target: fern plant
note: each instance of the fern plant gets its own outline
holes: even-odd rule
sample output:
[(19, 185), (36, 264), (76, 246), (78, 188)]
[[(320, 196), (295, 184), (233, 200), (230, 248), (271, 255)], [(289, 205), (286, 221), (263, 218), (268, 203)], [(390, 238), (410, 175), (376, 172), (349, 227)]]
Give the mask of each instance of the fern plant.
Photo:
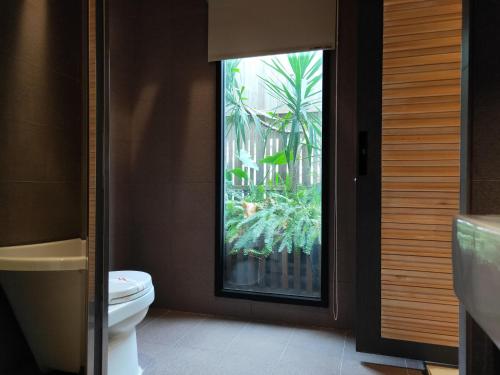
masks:
[[(261, 185), (253, 189), (249, 196), (226, 200), (226, 245), (230, 249), (229, 254), (236, 254), (240, 252), (246, 255), (251, 255), (259, 257), (266, 257), (275, 252), (301, 252), (310, 255), (314, 247), (321, 242), (321, 195), (318, 186), (305, 188), (294, 191), (285, 190), (279, 191), (268, 191), (264, 193), (265, 188)], [(244, 204), (247, 200), (256, 205), (256, 211), (250, 215), (245, 213)]]

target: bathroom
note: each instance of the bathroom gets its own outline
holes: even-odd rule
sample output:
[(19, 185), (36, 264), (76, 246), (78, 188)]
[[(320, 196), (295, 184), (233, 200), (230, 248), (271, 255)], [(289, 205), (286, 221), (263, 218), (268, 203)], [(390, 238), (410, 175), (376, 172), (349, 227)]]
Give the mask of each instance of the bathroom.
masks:
[[(459, 214), (494, 215), (500, 211), (500, 155), (498, 50), (500, 8), (495, 2), (390, 0), (253, 1), (250, 7), (241, 0), (9, 0), (0, 5), (2, 83), (0, 161), (0, 374), (78, 373), (83, 374), (439, 374), (497, 374), (500, 362), (494, 336), (481, 313), (479, 299), (471, 304), (459, 286), (468, 273), (463, 271), (452, 220)], [(277, 218), (267, 216), (270, 237), (242, 245), (252, 220), (284, 203), (296, 205), (290, 214), (309, 219), (301, 249), (286, 249)], [(308, 64), (303, 71), (312, 88), (299, 102), (312, 101), (298, 121), (312, 128), (294, 145), (286, 128), (281, 134), (276, 123), (287, 123), (291, 97), (282, 97), (293, 63)], [(54, 308), (43, 315), (44, 300), (52, 301)], [(236, 123), (235, 107), (247, 122)], [(301, 27), (290, 28), (291, 20), (300, 20)]]

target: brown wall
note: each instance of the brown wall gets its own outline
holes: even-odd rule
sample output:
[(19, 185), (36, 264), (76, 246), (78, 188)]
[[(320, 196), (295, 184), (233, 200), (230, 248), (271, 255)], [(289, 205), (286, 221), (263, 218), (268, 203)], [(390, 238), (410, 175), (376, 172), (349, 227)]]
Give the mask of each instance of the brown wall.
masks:
[(81, 79), (81, 8), (79, 0), (65, 1), (10, 0), (2, 3), (1, 20), (2, 47), (0, 51), (0, 201), (0, 246), (41, 242), (79, 237), (81, 233), (81, 178), (82, 102)]
[(110, 226), (110, 270), (127, 268), (131, 261), (131, 243), (132, 239), (131, 220), (132, 197), (131, 193), (132, 179), (130, 166), (131, 154), (133, 99), (137, 73), (138, 59), (136, 53), (136, 25), (139, 8), (135, 1), (127, 0), (111, 0), (109, 4), (111, 17), (109, 21), (110, 37), (110, 125), (110, 182), (110, 193), (109, 197), (110, 213), (110, 222), (114, 225)]
[[(470, 148), (470, 202), (469, 213), (474, 214), (500, 214), (500, 72), (499, 68), (500, 52), (497, 47), (500, 42), (500, 3), (492, 1), (479, 2), (465, 1), (464, 6), (465, 15), (469, 18), (467, 25), (470, 31), (466, 54), (464, 76), (468, 77), (468, 112), (470, 124), (469, 144)], [(469, 316), (466, 326), (466, 343), (467, 373), (488, 375), (500, 373), (500, 351), (476, 323)]]
[[(81, 236), (82, 198), (81, 190), (82, 178), (82, 123), (81, 6), (81, 0), (54, 0), (50, 1), (30, 0), (2, 0), (0, 12), (0, 142), (0, 246), (15, 245), (73, 238)], [(0, 373), (7, 373), (15, 367), (34, 365), (32, 357), (1, 288), (0, 290)]]
[[(156, 306), (189, 311), (326, 326), (351, 324), (354, 271), (353, 232), (354, 210), (346, 211), (347, 216), (340, 220), (340, 321), (335, 324), (330, 309), (264, 303), (214, 297), (216, 166), (216, 65), (207, 63), (207, 5), (205, 0), (170, 1), (148, 0), (135, 5), (135, 10), (130, 9), (130, 14), (140, 15), (135, 25), (112, 18), (130, 19), (119, 12), (111, 10), (111, 87), (117, 98), (111, 98), (111, 149), (115, 148), (111, 165), (116, 183), (111, 188), (112, 193), (118, 191), (112, 213), (115, 219), (111, 222), (114, 241), (111, 262), (119, 265), (123, 252), (131, 251), (125, 266), (151, 272), (156, 290)], [(342, 56), (341, 70), (345, 71), (339, 84), (344, 87), (346, 95), (339, 97), (340, 108), (342, 147), (347, 147), (340, 163), (350, 177), (342, 184), (340, 201), (347, 208), (353, 204), (354, 149), (355, 109), (353, 103), (355, 96), (348, 88), (354, 87), (355, 73), (354, 69), (355, 23), (345, 22), (343, 35), (351, 39)], [(126, 159), (121, 150), (129, 150), (130, 180), (121, 183), (118, 178)], [(113, 60), (113, 56), (124, 56), (120, 51), (126, 41), (135, 44), (135, 50), (127, 46), (128, 58), (136, 63), (135, 69), (127, 67), (125, 58)], [(130, 138), (122, 142), (115, 134), (128, 123), (131, 128)], [(126, 96), (113, 90), (113, 86), (132, 90), (132, 95)], [(345, 20), (355, 17), (350, 2), (349, 9), (344, 5)], [(130, 247), (119, 248), (118, 243), (130, 240)], [(130, 219), (117, 217), (125, 210)], [(120, 74), (127, 71), (134, 73)]]

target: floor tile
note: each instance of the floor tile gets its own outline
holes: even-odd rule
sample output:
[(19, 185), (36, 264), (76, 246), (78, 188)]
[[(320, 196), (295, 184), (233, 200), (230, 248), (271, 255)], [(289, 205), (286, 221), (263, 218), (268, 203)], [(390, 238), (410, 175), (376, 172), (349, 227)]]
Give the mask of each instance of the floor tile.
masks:
[(273, 363), (268, 361), (264, 361), (260, 359), (260, 356), (256, 356), (251, 353), (240, 352), (242, 353), (231, 354), (225, 353), (219, 369), (219, 375), (272, 375)]
[(354, 337), (344, 331), (285, 326), (212, 317), (163, 310), (153, 311), (148, 317), (147, 322), (138, 328), (138, 338), (139, 362), (146, 375), (281, 375), (422, 375), (421, 371), (406, 368), (406, 365), (420, 368), (421, 362), (392, 357), (380, 356), (355, 352)]
[(303, 352), (307, 353), (322, 354), (320, 355), (342, 357), (344, 350), (346, 337), (345, 332), (341, 331), (322, 329), (324, 330), (318, 329), (302, 328), (293, 329), (289, 344), (289, 348), (296, 348)]
[(342, 361), (341, 357), (326, 356), (319, 353), (315, 354), (311, 352), (305, 353), (295, 352), (291, 351), (287, 351), (285, 354), (274, 367), (272, 375), (302, 375), (306, 374), (323, 375), (339, 375)]
[(137, 330), (137, 334), (139, 342), (147, 342), (165, 345), (176, 345), (178, 341), (199, 325), (207, 317), (191, 314), (187, 314), (174, 312), (170, 312), (165, 315), (156, 318), (147, 324)]
[(238, 354), (243, 354), (265, 365), (274, 363), (283, 353), (287, 345), (292, 333), (292, 328), (287, 326), (283, 326), (259, 323), (248, 323), (242, 331), (236, 337), (226, 351), (227, 355)]
[(168, 346), (161, 348), (157, 348), (161, 345), (154, 344), (149, 345), (156, 345), (155, 352), (150, 358), (149, 363), (144, 363), (144, 351), (140, 357), (141, 365), (144, 369), (144, 375), (177, 375), (181, 374), (190, 375), (215, 375), (221, 373), (221, 365), (222, 353), (207, 351), (193, 348), (183, 347), (176, 347)]
[(225, 351), (230, 347), (233, 341), (242, 330), (244, 330), (246, 323), (241, 321), (223, 319), (209, 318), (199, 323), (195, 330), (192, 330), (179, 340), (178, 346), (184, 346), (213, 351)]
[(161, 317), (167, 314), (168, 314), (168, 310), (164, 309), (162, 309), (150, 308), (144, 320), (138, 324), (137, 329), (143, 327), (151, 322), (155, 319), (159, 317)]

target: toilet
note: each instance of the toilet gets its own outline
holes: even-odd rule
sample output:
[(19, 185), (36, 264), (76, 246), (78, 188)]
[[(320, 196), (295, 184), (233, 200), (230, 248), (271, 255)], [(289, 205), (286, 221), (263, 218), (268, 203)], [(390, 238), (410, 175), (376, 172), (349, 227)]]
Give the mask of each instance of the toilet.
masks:
[(138, 356), (136, 332), (136, 326), (143, 320), (147, 313), (149, 307), (154, 300), (154, 289), (150, 275), (144, 272), (134, 271), (114, 271), (109, 273), (109, 294), (108, 317), (108, 375), (138, 375), (142, 374), (142, 370), (139, 365), (138, 360)]

